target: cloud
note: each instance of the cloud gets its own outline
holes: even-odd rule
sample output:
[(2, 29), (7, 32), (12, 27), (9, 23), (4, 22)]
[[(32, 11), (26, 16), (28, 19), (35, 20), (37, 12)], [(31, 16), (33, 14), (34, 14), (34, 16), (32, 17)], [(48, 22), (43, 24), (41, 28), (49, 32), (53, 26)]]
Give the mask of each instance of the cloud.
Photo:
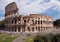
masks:
[[(44, 14), (47, 14), (53, 16), (54, 18), (59, 18), (58, 16), (60, 16), (59, 14), (60, 14), (59, 10), (60, 11), (60, 0), (2, 0), (0, 1), (0, 10), (2, 10), (3, 11), (3, 13), (1, 13), (1, 11), (0, 12), (1, 14), (3, 14), (4, 15), (6, 13), (4, 12), (5, 10), (4, 10), (7, 4), (8, 5), (9, 3), (11, 3), (11, 2), (16, 2), (19, 9), (20, 14), (22, 14), (22, 15), (29, 15), (30, 13), (37, 13), (38, 14), (38, 13), (44, 13)], [(53, 16), (54, 13), (54, 16)], [(56, 14), (55, 13), (56, 12)], [(58, 15), (56, 16), (56, 15)], [(52, 12), (52, 13), (51, 13)], [(54, 16), (55, 16), (55, 17)]]
[(0, 17), (0, 21), (5, 19), (4, 18), (4, 17)]
[(44, 0), (45, 2), (49, 2), (51, 0)]
[(55, 5), (53, 4), (50, 2), (49, 1), (49, 0), (48, 1), (48, 3), (44, 3), (47, 1), (45, 0), (46, 1), (42, 0), (33, 0), (35, 1), (30, 0), (26, 1), (28, 0), (23, 1), (21, 0), (19, 4), (21, 5), (19, 5), (20, 7), (21, 12), (20, 10), (20, 12), (24, 14), (24, 13), (28, 15), (31, 13), (39, 13), (40, 12), (41, 13), (53, 6)]
[(29, 15), (31, 13), (42, 13), (54, 6), (58, 6), (59, 8), (59, 4), (60, 2), (59, 2), (56, 0), (27, 0), (29, 1), (25, 0), (20, 0), (19, 5), (20, 9), (20, 13), (24, 15), (27, 14), (25, 15)]
[(52, 16), (55, 21), (56, 19), (60, 18), (60, 11), (58, 7), (56, 6), (54, 6), (50, 8), (43, 13), (44, 14), (45, 13), (47, 15)]

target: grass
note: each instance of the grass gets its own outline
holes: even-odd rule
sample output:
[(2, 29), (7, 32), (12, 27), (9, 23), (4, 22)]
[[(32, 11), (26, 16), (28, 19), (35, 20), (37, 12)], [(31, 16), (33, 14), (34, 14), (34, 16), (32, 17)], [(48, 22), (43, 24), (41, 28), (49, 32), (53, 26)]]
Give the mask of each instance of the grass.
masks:
[(0, 42), (11, 42), (18, 37), (18, 35), (14, 35), (16, 36), (12, 35), (4, 34), (0, 34)]
[(33, 37), (30, 36), (26, 38), (25, 42), (33, 42)]

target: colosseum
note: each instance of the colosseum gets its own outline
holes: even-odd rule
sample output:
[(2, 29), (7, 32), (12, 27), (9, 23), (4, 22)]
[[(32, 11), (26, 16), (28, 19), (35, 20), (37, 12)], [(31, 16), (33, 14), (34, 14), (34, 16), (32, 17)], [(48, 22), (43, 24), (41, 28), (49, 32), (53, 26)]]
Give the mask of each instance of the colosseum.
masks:
[(11, 3), (5, 7), (5, 29), (6, 31), (17, 32), (34, 32), (32, 33), (37, 32), (43, 32), (49, 30), (53, 28), (53, 18), (50, 16), (45, 15), (41, 14), (31, 14), (27, 16), (22, 16), (19, 12), (19, 10), (15, 2), (13, 2)]

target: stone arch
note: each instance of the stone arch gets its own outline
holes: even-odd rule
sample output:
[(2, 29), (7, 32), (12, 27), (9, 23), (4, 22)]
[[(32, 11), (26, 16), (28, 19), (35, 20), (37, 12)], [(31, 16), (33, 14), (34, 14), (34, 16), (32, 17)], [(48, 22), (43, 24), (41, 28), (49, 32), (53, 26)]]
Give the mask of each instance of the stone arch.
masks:
[(34, 31), (34, 27), (32, 27), (32, 31)]
[(27, 27), (27, 29), (30, 33), (30, 27)]

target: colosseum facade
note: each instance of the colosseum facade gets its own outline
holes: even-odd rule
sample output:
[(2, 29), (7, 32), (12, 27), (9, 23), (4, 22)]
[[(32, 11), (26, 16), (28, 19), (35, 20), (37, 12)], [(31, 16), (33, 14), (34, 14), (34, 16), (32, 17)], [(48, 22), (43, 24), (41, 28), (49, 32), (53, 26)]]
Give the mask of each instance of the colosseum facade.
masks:
[(22, 16), (19, 12), (19, 10), (15, 2), (14, 2), (12, 3), (11, 3), (5, 7), (5, 29), (6, 31), (17, 32), (43, 32), (49, 30), (53, 28), (53, 18), (50, 16), (45, 15), (41, 14), (31, 14), (28, 16)]

